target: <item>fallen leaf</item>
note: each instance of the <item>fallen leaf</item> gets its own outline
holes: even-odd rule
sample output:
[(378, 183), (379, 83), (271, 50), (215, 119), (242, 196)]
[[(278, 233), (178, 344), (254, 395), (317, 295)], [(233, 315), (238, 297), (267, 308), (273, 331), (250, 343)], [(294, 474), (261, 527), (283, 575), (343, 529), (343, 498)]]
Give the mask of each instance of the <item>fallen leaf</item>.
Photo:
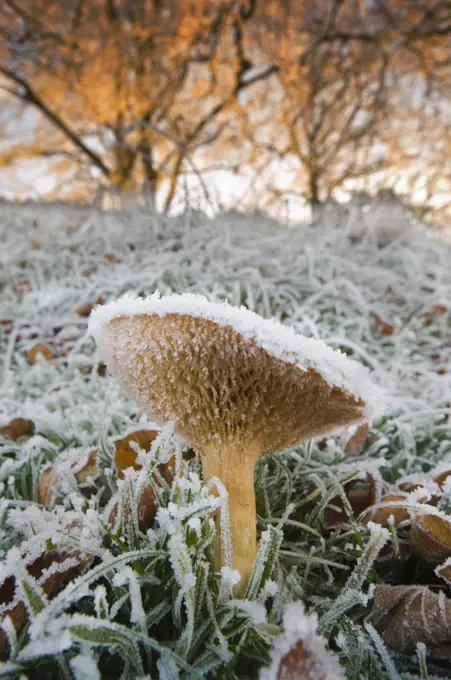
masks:
[(90, 314), (94, 306), (93, 303), (88, 302), (81, 305), (77, 308), (76, 313), (80, 316), (84, 317), (88, 317)]
[(88, 302), (83, 304), (78, 307), (76, 311), (78, 315), (84, 317), (88, 317), (95, 306), (104, 304), (104, 298), (100, 297), (94, 302)]
[[(93, 557), (76, 550), (69, 550), (65, 549), (46, 551), (26, 567), (29, 574), (37, 580), (43, 576), (46, 569), (50, 568), (54, 564), (60, 564), (70, 557), (78, 562), (62, 571), (58, 571), (45, 578), (41, 586), (47, 598), (51, 599), (61, 591), (65, 585), (81, 573), (92, 561)], [(28, 621), (28, 613), (24, 603), (20, 601), (2, 613), (0, 621), (6, 617), (10, 618), (14, 626), (16, 634), (20, 633)], [(13, 602), (16, 588), (16, 580), (14, 576), (8, 576), (0, 587), (0, 605), (7, 605)], [(4, 660), (7, 650), (7, 638), (5, 634), (0, 634), (0, 658)]]
[(45, 469), (41, 474), (41, 475), (38, 487), (38, 499), (40, 504), (47, 505), (57, 505), (61, 504), (63, 497), (61, 493), (61, 489), (64, 482), (64, 477), (57, 467), (52, 466)]
[(106, 375), (107, 367), (105, 363), (101, 362), (97, 364), (97, 373), (100, 377), (104, 377)]
[(378, 314), (374, 314), (375, 320), (375, 324), (377, 328), (381, 331), (382, 335), (386, 336), (390, 336), (393, 335), (394, 331), (394, 327), (390, 324), (382, 319)]
[(12, 440), (16, 441), (22, 437), (32, 436), (34, 432), (34, 424), (31, 420), (23, 418), (15, 418), (6, 425), (0, 428), (0, 434), (7, 437)]
[(357, 429), (353, 435), (349, 439), (346, 444), (344, 448), (344, 452), (349, 455), (357, 455), (361, 453), (367, 441), (369, 432), (369, 427), (368, 423), (364, 423), (359, 425)]
[(302, 640), (299, 640), (295, 645), (281, 660), (277, 675), (277, 680), (328, 680), (327, 666), (322, 659), (306, 649)]
[[(136, 443), (142, 450), (149, 451), (153, 442), (159, 433), (155, 430), (139, 430), (115, 441), (115, 468), (118, 479), (124, 479), (124, 470), (131, 467), (138, 471), (142, 466), (137, 463), (137, 454), (131, 443)], [(152, 485), (144, 487), (138, 503), (138, 522), (140, 530), (145, 533), (152, 523), (156, 512), (155, 495)], [(175, 472), (175, 458), (173, 457), (166, 463), (162, 463), (157, 466), (157, 472), (168, 484), (172, 483)], [(116, 523), (118, 507), (115, 503), (108, 518), (108, 523), (112, 526)], [(124, 522), (128, 522), (129, 512), (125, 507), (124, 512)], [(154, 483), (159, 484), (158, 476), (153, 474)], [(192, 456), (192, 449), (183, 456)]]
[[(437, 488), (437, 493), (433, 493), (429, 490), (430, 498), (427, 497), (427, 495), (418, 498), (418, 502), (427, 504), (435, 507), (439, 504), (441, 499), (441, 495)], [(411, 493), (418, 490), (418, 489), (423, 488), (421, 484), (409, 481), (401, 482), (397, 485), (402, 492)]]
[(451, 475), (451, 469), (447, 469), (433, 477), (433, 481), (438, 484), (438, 485), (442, 490), (446, 481)]
[(43, 343), (37, 343), (28, 350), (27, 357), (29, 364), (35, 364), (37, 360), (38, 355), (41, 355), (46, 361), (50, 361), (54, 355), (52, 349), (47, 345)]
[[(141, 532), (145, 533), (152, 525), (156, 512), (155, 494), (152, 486), (146, 485), (142, 490), (141, 496), (138, 501), (137, 511), (138, 517), (138, 525)], [(118, 509), (118, 503), (115, 503), (112, 508), (108, 517), (108, 524), (113, 528), (116, 524)], [(123, 517), (124, 523), (127, 524), (129, 520), (130, 512), (128, 507), (124, 507)]]
[(115, 463), (116, 473), (119, 479), (124, 479), (123, 471), (130, 467), (138, 470), (142, 467), (136, 462), (137, 454), (135, 450), (131, 445), (132, 442), (138, 445), (139, 448), (145, 451), (150, 451), (151, 446), (159, 432), (155, 430), (137, 430), (122, 438), (115, 441)]
[(88, 479), (97, 476), (98, 470), (97, 449), (92, 449), (89, 453), (86, 461), (79, 470), (75, 471), (75, 477), (79, 485), (86, 483)]
[[(375, 504), (377, 500), (377, 494), (375, 480), (370, 474), (365, 481), (359, 480), (353, 480), (344, 485), (345, 492), (355, 517), (357, 517), (369, 507)], [(344, 506), (342, 498), (336, 495), (325, 509), (323, 519), (324, 527), (329, 530), (348, 525), (349, 523), (349, 518)]]
[(442, 562), (444, 558), (451, 555), (451, 519), (431, 513), (432, 514), (419, 514), (412, 519), (411, 536), (412, 545), (425, 561), (436, 564)]
[(407, 586), (375, 585), (373, 608), (369, 620), (378, 631), (386, 644), (394, 650), (407, 654), (415, 654), (417, 643), (425, 643), (432, 655), (436, 651), (440, 656), (451, 659), (451, 602), (442, 592), (434, 593), (424, 586)]
[(12, 319), (0, 319), (0, 326), (3, 327), (6, 333), (10, 333), (12, 330), (14, 323)]
[(392, 516), (396, 525), (409, 518), (409, 513), (406, 507), (393, 504), (396, 503), (405, 502), (408, 494), (388, 494), (382, 498), (381, 503), (376, 505), (375, 507), (369, 507), (359, 521), (366, 526), (370, 522), (376, 523), (384, 527), (388, 527), (390, 523), (389, 520)]
[[(63, 497), (63, 492), (65, 477), (62, 471), (56, 465), (46, 468), (41, 474), (38, 489), (38, 496), (40, 504), (49, 505), (56, 505), (61, 504)], [(78, 484), (81, 485), (85, 484), (89, 478), (94, 477), (98, 472), (97, 449), (94, 449), (89, 452), (87, 459), (83, 462), (81, 467), (77, 469), (77, 464), (73, 464), (73, 473)]]

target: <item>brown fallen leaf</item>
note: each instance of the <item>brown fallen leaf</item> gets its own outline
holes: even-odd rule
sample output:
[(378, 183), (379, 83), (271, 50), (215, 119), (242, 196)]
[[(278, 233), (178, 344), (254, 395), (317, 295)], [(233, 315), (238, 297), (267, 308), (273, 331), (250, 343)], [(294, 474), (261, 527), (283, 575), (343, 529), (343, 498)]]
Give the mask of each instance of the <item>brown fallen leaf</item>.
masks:
[(299, 640), (293, 648), (281, 659), (279, 669), (276, 678), (279, 680), (328, 680), (328, 673), (327, 668), (323, 660), (317, 657), (311, 652), (305, 649), (303, 641)]
[(118, 479), (124, 479), (123, 471), (130, 467), (138, 470), (142, 468), (136, 461), (137, 457), (137, 453), (131, 445), (132, 442), (138, 445), (139, 448), (145, 451), (149, 451), (153, 442), (158, 435), (158, 431), (154, 430), (137, 430), (120, 439), (115, 441), (115, 466)]
[[(63, 497), (63, 492), (65, 477), (62, 471), (56, 465), (46, 468), (41, 474), (38, 489), (38, 498), (40, 503), (46, 505), (56, 505), (61, 504)], [(78, 484), (83, 485), (89, 477), (94, 477), (98, 472), (97, 449), (93, 449), (89, 453), (86, 461), (78, 471), (75, 466), (74, 475)]]
[(0, 434), (7, 437), (12, 440), (16, 441), (22, 437), (32, 436), (34, 432), (34, 424), (31, 420), (23, 418), (16, 418), (11, 420), (8, 424), (0, 428)]
[(54, 355), (52, 349), (47, 345), (43, 343), (38, 342), (29, 349), (27, 355), (28, 362), (31, 364), (35, 364), (37, 360), (38, 355), (42, 356), (48, 363), (52, 359)]
[(94, 477), (98, 472), (98, 464), (97, 449), (92, 449), (89, 453), (86, 461), (81, 468), (77, 470), (74, 474), (78, 484), (81, 485), (85, 483), (88, 479)]
[(433, 478), (433, 480), (442, 490), (444, 486), (446, 481), (451, 475), (451, 467), (439, 473), (437, 473)]
[[(418, 502), (425, 503), (434, 507), (438, 505), (441, 499), (441, 495), (437, 488), (437, 492), (429, 491), (430, 495), (431, 493), (429, 500), (426, 496), (418, 498)], [(422, 488), (422, 485), (418, 483), (414, 483), (410, 481), (401, 481), (398, 485), (401, 492), (411, 493), (418, 490), (420, 488)]]
[[(143, 489), (138, 502), (138, 525), (141, 532), (145, 533), (152, 525), (156, 512), (155, 494), (152, 486), (148, 485), (143, 488)], [(110, 527), (114, 527), (116, 523), (118, 510), (118, 503), (115, 503), (110, 512), (108, 518), (108, 524)], [(123, 518), (125, 525), (127, 525), (130, 515), (128, 507), (124, 507)]]
[[(64, 586), (72, 580), (91, 564), (93, 557), (76, 550), (51, 550), (43, 553), (35, 560), (26, 567), (29, 574), (37, 580), (43, 576), (45, 570), (49, 568), (54, 564), (60, 564), (69, 558), (75, 559), (76, 563), (64, 570), (56, 572), (47, 577), (41, 585), (43, 591), (50, 600), (62, 590)], [(17, 634), (19, 634), (28, 621), (28, 613), (24, 602), (18, 601), (15, 605), (3, 612), (0, 618), (0, 622), (6, 618), (10, 618)], [(8, 576), (0, 587), (0, 605), (7, 605), (13, 602), (16, 588), (16, 580), (14, 576)], [(0, 634), (0, 658), (4, 660), (7, 650), (7, 638), (5, 634)]]
[(43, 470), (40, 479), (38, 487), (38, 497), (39, 503), (46, 505), (58, 505), (62, 503), (63, 497), (61, 490), (64, 483), (64, 476), (54, 465)]
[(76, 313), (80, 316), (84, 317), (88, 317), (95, 306), (104, 304), (104, 300), (100, 295), (95, 302), (88, 302), (81, 305), (77, 308)]
[(375, 326), (381, 331), (382, 335), (386, 336), (390, 336), (393, 335), (394, 331), (394, 327), (390, 324), (382, 319), (378, 314), (374, 314), (375, 320)]
[(451, 556), (451, 518), (447, 518), (441, 515), (436, 514), (420, 514), (412, 518), (411, 537), (411, 541), (414, 548), (423, 558), (427, 562), (435, 564), (441, 563), (446, 557)]
[(93, 308), (93, 303), (84, 303), (77, 308), (76, 313), (80, 316), (84, 317), (88, 317), (90, 314)]
[[(116, 440), (115, 445), (115, 464), (116, 474), (119, 479), (124, 479), (124, 470), (131, 467), (138, 471), (142, 466), (137, 463), (137, 453), (132, 447), (132, 443), (136, 443), (142, 450), (149, 451), (153, 442), (158, 435), (158, 431), (154, 430), (138, 430), (120, 439)], [(140, 530), (145, 533), (152, 523), (156, 513), (155, 495), (152, 486), (150, 485), (144, 487), (143, 491), (138, 503), (138, 521)], [(166, 463), (162, 463), (157, 466), (157, 471), (169, 485), (172, 483), (175, 472), (175, 458), (173, 457)], [(112, 527), (115, 523), (117, 518), (117, 504), (115, 504), (112, 509), (108, 518), (108, 522)], [(126, 507), (124, 510), (124, 522), (128, 522), (129, 511)], [(157, 474), (152, 477), (157, 485), (159, 484)]]
[[(145, 451), (149, 451), (158, 434), (157, 430), (137, 430), (120, 439), (115, 441), (115, 468), (118, 479), (124, 479), (124, 470), (131, 467), (137, 471), (143, 467), (137, 463), (137, 454), (131, 444), (135, 443)], [(151, 485), (146, 485), (143, 490), (138, 503), (138, 522), (140, 530), (145, 533), (152, 524), (156, 513), (155, 493)], [(158, 464), (157, 473), (153, 475), (154, 482), (159, 485), (158, 474), (170, 485), (174, 480), (176, 461), (174, 456), (168, 462)], [(108, 517), (108, 525), (114, 526), (117, 518), (118, 504), (115, 503), (112, 508)], [(193, 449), (189, 449), (183, 453), (183, 460), (191, 460), (195, 455)], [(128, 523), (129, 511), (125, 507), (124, 512), (124, 522)]]
[[(16, 632), (18, 632), (25, 624), (27, 620), (27, 614), (25, 605), (21, 602), (1, 615), (0, 620), (3, 620), (4, 616), (9, 616), (14, 625)], [(14, 576), (8, 576), (0, 586), (0, 605), (7, 605), (12, 603), (14, 599), (16, 584)]]
[[(365, 481), (359, 480), (353, 480), (344, 485), (345, 492), (355, 517), (357, 517), (368, 508), (376, 503), (377, 499), (377, 492), (375, 480), (371, 475), (368, 475)], [(349, 519), (344, 506), (342, 498), (336, 495), (325, 509), (323, 519), (323, 524), (326, 529), (334, 529), (349, 524)]]
[(396, 525), (410, 517), (407, 508), (394, 504), (396, 503), (405, 502), (408, 494), (388, 494), (382, 498), (381, 503), (367, 509), (364, 514), (360, 517), (360, 523), (367, 525), (370, 521), (379, 524), (384, 527), (388, 527), (390, 517), (393, 517)]
[(104, 377), (106, 375), (107, 367), (105, 363), (101, 362), (97, 364), (97, 373), (100, 377)]
[(60, 564), (69, 558), (76, 560), (76, 564), (67, 568), (62, 572), (57, 572), (47, 577), (43, 583), (42, 588), (47, 597), (51, 599), (70, 581), (82, 571), (92, 561), (92, 557), (78, 550), (52, 550), (44, 553), (37, 558), (31, 565), (27, 566), (27, 570), (34, 578), (39, 579), (43, 574), (44, 570), (48, 569), (54, 564)]
[(368, 423), (364, 423), (359, 425), (357, 429), (353, 435), (348, 439), (344, 448), (344, 452), (349, 455), (357, 455), (361, 453), (367, 441), (369, 432), (369, 427)]
[(394, 650), (407, 654), (415, 654), (417, 643), (425, 643), (430, 652), (451, 659), (451, 601), (445, 597), (444, 592), (435, 593), (424, 586), (406, 586), (376, 585), (374, 593), (373, 609), (368, 619), (377, 630), (386, 644)]

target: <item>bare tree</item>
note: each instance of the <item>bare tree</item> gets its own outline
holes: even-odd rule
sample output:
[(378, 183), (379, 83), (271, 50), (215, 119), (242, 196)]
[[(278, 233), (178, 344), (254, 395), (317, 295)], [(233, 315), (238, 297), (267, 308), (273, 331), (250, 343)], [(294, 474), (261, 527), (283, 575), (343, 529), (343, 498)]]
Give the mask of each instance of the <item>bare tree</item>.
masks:
[[(222, 35), (250, 17), (236, 9), (234, 2), (218, 3), (207, 11), (187, 3), (114, 0), (86, 2), (66, 0), (50, 3), (45, 0), (6, 0), (0, 11), (0, 34), (3, 39), (0, 55), (0, 72), (4, 79), (2, 86), (9, 94), (40, 113), (42, 123), (32, 141), (18, 140), (3, 156), (3, 164), (27, 157), (55, 159), (66, 184), (65, 194), (70, 197), (77, 185), (88, 195), (97, 192), (98, 186), (115, 187), (119, 191), (147, 192), (154, 197), (166, 188), (167, 194), (162, 203), (168, 210), (173, 200), (178, 180), (188, 158), (196, 149), (214, 142), (221, 136), (226, 123), (215, 121), (230, 107), (240, 91), (251, 86), (253, 81), (242, 79), (245, 69), (238, 39), (223, 66), (217, 57)], [(267, 78), (267, 72), (254, 75), (255, 81)], [(228, 87), (223, 87), (224, 74), (228, 75)]]

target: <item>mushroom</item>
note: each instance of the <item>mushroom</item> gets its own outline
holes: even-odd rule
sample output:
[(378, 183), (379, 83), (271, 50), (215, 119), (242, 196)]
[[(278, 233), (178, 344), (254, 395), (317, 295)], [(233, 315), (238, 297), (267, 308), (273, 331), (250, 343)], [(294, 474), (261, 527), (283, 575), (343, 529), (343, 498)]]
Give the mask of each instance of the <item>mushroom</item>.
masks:
[[(228, 490), (233, 564), (242, 573), (238, 595), (244, 593), (256, 554), (256, 508), (254, 488), (254, 471), (256, 463), (263, 454), (281, 452), (307, 438), (320, 436), (342, 427), (372, 419), (381, 405), (381, 392), (371, 381), (367, 369), (329, 347), (322, 341), (298, 335), (291, 329), (271, 320), (266, 320), (246, 309), (233, 307), (225, 303), (212, 303), (203, 297), (191, 294), (164, 296), (155, 294), (145, 299), (135, 298), (127, 295), (114, 302), (95, 308), (90, 317), (89, 330), (96, 340), (102, 360), (130, 395), (160, 423), (172, 421), (178, 433), (201, 454), (205, 481), (218, 477)], [(216, 566), (221, 567), (219, 554)]]

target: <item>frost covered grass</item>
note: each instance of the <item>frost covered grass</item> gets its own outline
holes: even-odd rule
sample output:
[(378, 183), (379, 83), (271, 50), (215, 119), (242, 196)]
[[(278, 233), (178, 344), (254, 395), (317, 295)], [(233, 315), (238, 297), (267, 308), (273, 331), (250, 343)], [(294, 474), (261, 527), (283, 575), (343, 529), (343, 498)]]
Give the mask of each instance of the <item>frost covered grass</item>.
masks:
[[(440, 611), (445, 611), (450, 588), (451, 484), (445, 480), (451, 468), (451, 253), (448, 245), (381, 205), (339, 216), (325, 215), (322, 229), (289, 228), (263, 219), (231, 215), (210, 221), (195, 213), (172, 219), (152, 216), (89, 213), (79, 209), (4, 206), (0, 224), (1, 256), (0, 355), (0, 448), (1, 518), (0, 615), (2, 619), (0, 677), (97, 678), (297, 678), (328, 680), (343, 677), (376, 680), (451, 677), (450, 634), (422, 612), (423, 629), (413, 622), (420, 618), (413, 604), (392, 611), (383, 598), (381, 587), (431, 586), (425, 604), (441, 593)], [(215, 512), (219, 512), (227, 538), (227, 495), (203, 483), (201, 463), (167, 427), (148, 445), (129, 445), (124, 458), (135, 466), (118, 472), (118, 442), (131, 433), (153, 430), (154, 425), (104, 372), (87, 331), (87, 314), (100, 297), (106, 302), (124, 293), (146, 296), (158, 289), (163, 294), (189, 292), (246, 307), (267, 318), (276, 318), (299, 333), (324, 340), (367, 366), (388, 394), (388, 412), (368, 430), (306, 443), (282, 455), (262, 457), (255, 474), (260, 548), (244, 601), (235, 599), (232, 588), (238, 576), (229, 565), (214, 573)], [(391, 632), (401, 626), (414, 633), (396, 637)], [(28, 421), (12, 427), (14, 418)]]

